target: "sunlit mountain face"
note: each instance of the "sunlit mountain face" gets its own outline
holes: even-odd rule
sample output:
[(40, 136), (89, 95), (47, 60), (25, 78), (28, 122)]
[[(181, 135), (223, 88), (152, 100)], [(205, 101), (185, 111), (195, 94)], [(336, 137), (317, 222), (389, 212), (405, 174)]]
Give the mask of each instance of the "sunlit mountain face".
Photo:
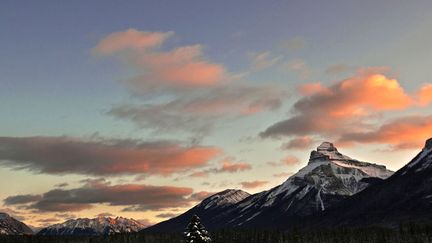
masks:
[(207, 230), (231, 229), (287, 229), (301, 222), (303, 228), (376, 225), (390, 228), (414, 219), (429, 225), (429, 142), (424, 142), (432, 136), (432, 85), (430, 71), (432, 32), (432, 1), (373, 1), (312, 3), (305, 1), (268, 2), (264, 1), (135, 1), (124, 3), (110, 0), (91, 2), (81, 0), (62, 3), (7, 1), (0, 8), (0, 233), (25, 236), (31, 233), (54, 236), (107, 236), (184, 230), (193, 218), (193, 226), (203, 224)]

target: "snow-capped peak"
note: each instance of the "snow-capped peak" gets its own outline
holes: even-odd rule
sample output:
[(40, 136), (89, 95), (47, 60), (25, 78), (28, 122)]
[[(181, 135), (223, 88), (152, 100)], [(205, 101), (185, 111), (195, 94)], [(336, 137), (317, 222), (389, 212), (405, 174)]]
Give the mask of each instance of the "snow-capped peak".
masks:
[(429, 167), (432, 165), (432, 138), (430, 138), (426, 140), (424, 148), (422, 150), (405, 168), (401, 169), (402, 173), (402, 174), (406, 174), (409, 168), (415, 168), (416, 173), (417, 172)]
[(72, 219), (60, 224), (55, 224), (46, 228), (42, 229), (38, 234), (47, 235), (105, 235), (118, 233), (137, 232), (146, 226), (137, 221), (133, 219), (129, 219), (121, 217), (112, 218), (110, 217), (99, 216), (99, 217), (91, 219), (86, 218)]
[(0, 235), (4, 234), (11, 235), (33, 234), (32, 230), (26, 225), (23, 223), (15, 219), (6, 213), (1, 213), (0, 211)]
[(203, 200), (198, 206), (199, 207), (203, 207), (206, 209), (214, 207), (223, 207), (235, 204), (239, 202), (249, 196), (250, 196), (250, 194), (244, 191), (235, 189), (228, 189), (221, 192), (215, 194)]
[(316, 150), (312, 151), (310, 155), (309, 163), (319, 162), (327, 160), (351, 160), (353, 159), (349, 157), (338, 152), (337, 148), (331, 143), (329, 142), (323, 142), (322, 144), (318, 146)]

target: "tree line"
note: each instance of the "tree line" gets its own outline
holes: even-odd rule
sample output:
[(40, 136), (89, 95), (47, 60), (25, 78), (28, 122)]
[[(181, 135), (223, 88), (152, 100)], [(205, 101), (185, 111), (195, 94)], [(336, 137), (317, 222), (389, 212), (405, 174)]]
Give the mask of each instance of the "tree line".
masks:
[[(212, 243), (229, 243), (233, 242), (238, 243), (432, 243), (432, 225), (420, 225), (408, 224), (395, 229), (379, 228), (370, 227), (368, 228), (343, 228), (328, 230), (310, 231), (299, 229), (292, 229), (288, 231), (258, 230), (242, 230), (238, 229), (220, 230), (208, 233)], [(36, 235), (30, 236), (12, 236), (0, 235), (0, 242), (5, 243), (13, 243), (17, 242), (24, 243), (120, 243), (182, 243), (187, 242), (183, 233), (131, 233), (129, 234), (121, 234), (106, 236), (40, 236)]]

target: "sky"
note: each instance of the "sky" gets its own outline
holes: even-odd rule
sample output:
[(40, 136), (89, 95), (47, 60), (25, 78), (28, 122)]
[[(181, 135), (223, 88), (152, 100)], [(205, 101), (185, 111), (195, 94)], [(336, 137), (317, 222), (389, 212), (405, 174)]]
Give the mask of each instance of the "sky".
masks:
[(393, 0), (355, 1), (214, 1), (83, 1), (6, 1), (0, 4), (0, 185), (0, 209), (35, 227), (41, 227), (73, 218), (106, 215), (135, 218), (146, 224), (153, 224), (179, 214), (213, 193), (229, 188), (241, 189), (253, 193), (268, 189), (281, 183), (307, 163), (310, 152), (323, 141), (333, 142), (341, 152), (359, 160), (382, 164), (393, 170), (401, 168), (421, 149), (426, 139), (432, 135), (432, 83), (430, 73), (432, 50), (432, 1), (421, 0), (409, 1)]

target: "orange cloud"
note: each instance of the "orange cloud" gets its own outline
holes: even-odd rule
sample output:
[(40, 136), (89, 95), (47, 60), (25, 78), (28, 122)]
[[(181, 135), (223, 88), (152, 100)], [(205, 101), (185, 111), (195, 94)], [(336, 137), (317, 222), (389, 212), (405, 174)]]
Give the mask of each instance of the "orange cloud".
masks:
[(425, 117), (417, 117), (417, 121), (413, 118), (401, 118), (387, 123), (378, 121), (379, 115), (385, 112), (399, 110), (426, 105), (431, 102), (432, 86), (428, 84), (424, 86), (415, 94), (408, 94), (396, 79), (390, 78), (372, 69), (363, 71), (352, 77), (338, 82), (325, 88), (320, 84), (314, 83), (300, 87), (300, 91), (305, 95), (293, 105), (293, 116), (272, 125), (259, 134), (264, 138), (268, 137), (295, 136), (291, 141), (283, 145), (288, 148), (301, 144), (303, 138), (313, 136), (321, 136), (327, 139), (334, 139), (345, 145), (355, 142), (388, 144), (398, 148), (418, 146), (422, 144), (425, 138), (423, 134), (430, 134), (429, 120)]
[(256, 181), (247, 182), (243, 182), (239, 183), (241, 184), (243, 188), (248, 189), (252, 189), (256, 188), (261, 187), (269, 183), (268, 181), (264, 181), (256, 180)]
[(418, 98), (420, 105), (424, 105), (423, 106), (427, 105), (432, 102), (432, 84), (425, 84), (418, 92)]
[(0, 146), (3, 150), (0, 154), (0, 166), (25, 169), (43, 173), (56, 174), (72, 173), (77, 174), (101, 175), (136, 174), (154, 174), (167, 176), (173, 173), (185, 171), (189, 169), (206, 166), (209, 161), (221, 155), (222, 151), (216, 147), (194, 146), (183, 146), (179, 143), (166, 141), (146, 142), (131, 140), (121, 140), (99, 139), (87, 140), (68, 137), (0, 137)]
[(135, 29), (131, 28), (125, 31), (112, 33), (101, 40), (94, 49), (94, 53), (101, 55), (108, 55), (113, 54), (120, 51), (129, 50), (145, 50), (156, 47), (160, 45), (169, 37), (174, 33), (172, 32), (151, 32), (139, 31)]
[(394, 149), (403, 149), (418, 148), (422, 147), (425, 140), (431, 136), (432, 132), (432, 115), (427, 116), (409, 116), (396, 119), (386, 123), (375, 130), (361, 133), (347, 133), (342, 136), (340, 140), (343, 143), (351, 142), (366, 143), (380, 143), (392, 145)]
[(384, 111), (395, 110), (402, 110), (415, 104), (414, 99), (406, 93), (397, 80), (389, 78), (382, 74), (362, 72), (356, 76), (339, 82), (328, 87), (323, 87), (320, 85), (305, 86), (305, 92), (310, 94), (297, 101), (293, 106), (294, 116), (271, 126), (261, 133), (261, 137), (269, 137), (288, 136), (292, 135), (303, 136), (318, 134), (331, 135), (337, 135), (344, 130), (358, 131), (367, 127), (366, 120), (375, 113)]
[(105, 55), (110, 54), (115, 55), (129, 65), (133, 67), (141, 74), (124, 82), (133, 92), (140, 93), (151, 93), (155, 91), (174, 89), (187, 89), (195, 87), (207, 87), (217, 85), (223, 80), (226, 75), (225, 69), (222, 65), (210, 62), (203, 56), (203, 49), (201, 45), (193, 45), (177, 47), (169, 51), (160, 50), (159, 46), (163, 44), (169, 37), (173, 35), (173, 32), (148, 32), (138, 31), (134, 29), (129, 29), (125, 31), (113, 33), (100, 40), (94, 49), (96, 54)]

